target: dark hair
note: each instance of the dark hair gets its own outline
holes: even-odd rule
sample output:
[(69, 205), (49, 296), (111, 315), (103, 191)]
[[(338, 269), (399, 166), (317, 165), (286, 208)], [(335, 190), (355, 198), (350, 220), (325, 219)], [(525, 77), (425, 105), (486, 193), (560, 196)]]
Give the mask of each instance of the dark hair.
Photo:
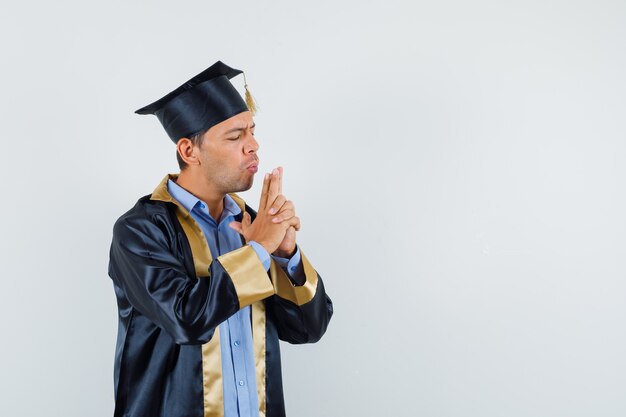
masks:
[[(195, 147), (196, 146), (200, 147), (202, 144), (204, 139), (204, 135), (208, 130), (209, 129), (205, 129), (187, 138), (192, 142), (192, 143)], [(176, 149), (176, 156), (180, 170), (182, 170), (189, 166), (188, 165), (181, 157), (178, 151), (178, 149)]]

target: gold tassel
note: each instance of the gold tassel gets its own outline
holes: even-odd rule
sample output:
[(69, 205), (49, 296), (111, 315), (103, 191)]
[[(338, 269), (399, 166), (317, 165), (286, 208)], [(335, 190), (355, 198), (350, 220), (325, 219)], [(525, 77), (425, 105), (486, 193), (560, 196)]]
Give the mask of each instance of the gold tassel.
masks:
[(252, 116), (255, 116), (259, 108), (259, 107), (256, 101), (250, 92), (248, 88), (247, 82), (246, 80), (245, 73), (243, 73), (244, 78), (245, 98), (246, 103), (248, 108), (252, 114)]

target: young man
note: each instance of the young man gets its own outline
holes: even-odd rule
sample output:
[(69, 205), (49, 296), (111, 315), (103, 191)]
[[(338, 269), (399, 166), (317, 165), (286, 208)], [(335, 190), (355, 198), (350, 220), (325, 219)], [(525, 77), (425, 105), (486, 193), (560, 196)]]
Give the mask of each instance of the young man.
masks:
[(281, 193), (282, 169), (278, 168), (265, 175), (258, 212), (254, 211), (235, 192), (250, 190), (258, 165), (258, 143), (254, 136), (255, 125), (249, 107), (228, 80), (241, 72), (219, 61), (161, 99), (137, 111), (141, 114), (155, 114), (176, 146), (181, 173), (166, 175), (152, 193), (144, 196), (115, 222), (110, 252), (109, 275), (113, 281), (119, 312), (119, 324), (114, 367), (115, 417), (241, 417), (258, 416), (276, 417), (285, 415), (280, 364), (279, 339), (295, 344), (316, 342), (323, 336), (332, 314), (332, 302), (325, 292), (322, 280), (296, 242), (296, 232), (301, 228), (294, 204)]

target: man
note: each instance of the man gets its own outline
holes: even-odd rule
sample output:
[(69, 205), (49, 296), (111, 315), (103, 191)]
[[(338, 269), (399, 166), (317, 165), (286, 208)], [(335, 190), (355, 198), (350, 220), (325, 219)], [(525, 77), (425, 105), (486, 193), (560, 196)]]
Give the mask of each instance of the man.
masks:
[(258, 143), (254, 136), (255, 125), (250, 108), (228, 80), (241, 73), (219, 61), (161, 99), (137, 111), (141, 114), (155, 114), (177, 147), (177, 157), (181, 170), (179, 174), (167, 174), (151, 194), (141, 197), (134, 206), (115, 222), (110, 252), (109, 275), (113, 281), (119, 312), (119, 324), (114, 367), (115, 417), (214, 417), (285, 416), (278, 339), (295, 344), (317, 342), (324, 333), (333, 312), (331, 299), (326, 295), (322, 280), (296, 242), (296, 232), (301, 228), (294, 204), (281, 193), (282, 167), (265, 174), (258, 212), (254, 211), (235, 192), (250, 190), (258, 165)]

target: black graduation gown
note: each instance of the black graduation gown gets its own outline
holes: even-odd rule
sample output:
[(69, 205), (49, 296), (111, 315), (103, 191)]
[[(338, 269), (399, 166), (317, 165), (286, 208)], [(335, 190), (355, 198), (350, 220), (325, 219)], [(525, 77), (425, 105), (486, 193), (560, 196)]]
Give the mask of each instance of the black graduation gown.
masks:
[[(285, 415), (282, 385), (279, 340), (295, 344), (316, 342), (323, 336), (333, 312), (332, 302), (325, 292), (322, 280), (300, 247), (306, 282), (296, 287), (272, 258), (269, 273), (265, 270), (252, 246), (246, 245), (213, 259), (201, 229), (189, 213), (167, 192), (167, 180), (176, 178), (179, 174), (167, 174), (151, 194), (141, 197), (134, 206), (114, 223), (108, 272), (113, 282), (119, 311), (119, 322), (114, 367), (115, 417), (223, 417), (223, 389), (218, 325), (245, 306), (251, 305), (253, 340), (260, 416), (277, 417)], [(256, 212), (234, 193), (230, 196), (254, 219)]]

